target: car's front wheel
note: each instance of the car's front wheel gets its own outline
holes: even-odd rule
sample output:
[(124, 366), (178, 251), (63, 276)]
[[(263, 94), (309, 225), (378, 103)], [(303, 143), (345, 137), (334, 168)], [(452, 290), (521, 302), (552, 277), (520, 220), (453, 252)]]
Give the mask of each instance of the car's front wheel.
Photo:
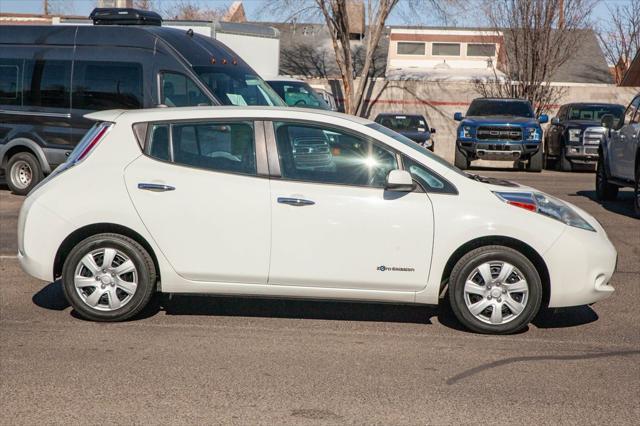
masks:
[(66, 298), (72, 306), (83, 318), (95, 321), (121, 321), (131, 318), (142, 310), (148, 303), (155, 289), (156, 275), (154, 264), (147, 251), (135, 241), (122, 235), (105, 233), (90, 237), (82, 241), (74, 247), (65, 261), (62, 276), (63, 288)]
[(449, 296), (452, 309), (459, 321), (472, 331), (490, 334), (508, 334), (520, 331), (527, 326), (537, 313), (540, 307), (542, 298), (542, 285), (540, 277), (534, 265), (521, 253), (509, 247), (494, 245), (481, 247), (471, 251), (461, 258), (453, 268), (449, 281)]
[(470, 165), (470, 162), (467, 156), (460, 151), (460, 150), (456, 148), (455, 150), (454, 165), (459, 168), (459, 169), (464, 170), (468, 169)]
[(634, 198), (634, 209), (636, 217), (640, 218), (640, 165), (636, 167), (635, 175)]

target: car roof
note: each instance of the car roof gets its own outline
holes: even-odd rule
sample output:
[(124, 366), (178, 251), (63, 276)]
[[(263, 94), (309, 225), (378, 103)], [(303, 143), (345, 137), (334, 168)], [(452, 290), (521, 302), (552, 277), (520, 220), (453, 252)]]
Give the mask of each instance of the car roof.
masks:
[(619, 107), (624, 108), (624, 106), (620, 104), (611, 103), (593, 102), (577, 102), (573, 103), (569, 103), (562, 106), (615, 106)]
[(412, 117), (423, 117), (423, 115), (422, 114), (414, 113), (394, 113), (384, 112), (386, 113), (381, 113), (376, 116), (379, 117), (384, 116), (395, 117), (399, 116)]
[(109, 110), (96, 112), (85, 115), (86, 118), (97, 121), (109, 121), (126, 120), (132, 122), (137, 122), (218, 118), (286, 119), (311, 119), (321, 121), (325, 118), (330, 117), (340, 120), (348, 121), (362, 125), (372, 124), (371, 120), (338, 112), (306, 108), (258, 106), (203, 106), (201, 107), (186, 107), (156, 108), (133, 110)]
[(286, 76), (272, 76), (274, 77), (269, 77), (265, 78), (265, 81), (282, 82), (291, 82), (306, 83), (305, 81), (298, 79)]

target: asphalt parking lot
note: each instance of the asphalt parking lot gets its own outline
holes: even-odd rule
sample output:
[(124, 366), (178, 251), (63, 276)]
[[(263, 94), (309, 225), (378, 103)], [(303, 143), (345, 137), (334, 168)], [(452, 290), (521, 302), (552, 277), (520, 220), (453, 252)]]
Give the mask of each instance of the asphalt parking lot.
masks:
[(535, 424), (582, 423), (635, 424), (640, 415), (640, 221), (632, 216), (632, 191), (621, 191), (620, 200), (602, 205), (595, 200), (593, 173), (526, 172), (481, 170), (481, 174), (511, 179), (543, 190), (580, 206), (600, 220), (619, 253), (618, 269), (611, 282), (617, 290), (613, 297), (595, 305), (543, 312), (525, 332), (512, 336), (481, 336), (462, 330), (447, 308), (370, 304), (179, 296), (151, 308), (135, 321), (117, 324), (99, 324), (79, 320), (65, 302), (59, 283), (42, 283), (22, 273), (15, 257), (17, 214), (23, 198), (11, 195), (3, 185), (0, 191), (0, 424), (76, 423), (159, 424), (163, 423), (308, 424), (368, 423), (391, 424), (443, 424), (456, 423)]

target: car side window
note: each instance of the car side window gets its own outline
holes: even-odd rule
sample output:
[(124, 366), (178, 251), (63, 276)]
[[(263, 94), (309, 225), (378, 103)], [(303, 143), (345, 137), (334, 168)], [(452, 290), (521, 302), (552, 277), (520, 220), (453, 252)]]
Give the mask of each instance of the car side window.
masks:
[(634, 123), (635, 124), (640, 123), (640, 96), (637, 96), (632, 103), (632, 106), (635, 105), (634, 109), (635, 113), (634, 117), (630, 120), (630, 123)]
[(625, 112), (624, 123), (625, 124), (639, 123), (640, 118), (637, 113), (638, 107), (640, 104), (640, 96), (638, 96), (630, 103)]
[(125, 62), (85, 61), (75, 61), (73, 75), (73, 89), (72, 100), (73, 108), (92, 110), (117, 109), (138, 109), (143, 107), (143, 75), (141, 63)]
[(385, 185), (386, 177), (390, 171), (397, 168), (396, 156), (393, 152), (380, 146), (372, 141), (334, 128), (291, 122), (275, 122), (274, 127), (280, 160), (282, 178), (302, 181), (333, 184), (340, 184), (381, 188)]
[(456, 194), (457, 192), (454, 186), (437, 174), (421, 164), (406, 156), (403, 156), (403, 161), (404, 169), (410, 172), (414, 180), (419, 183), (425, 192), (436, 193), (441, 193)]
[(256, 158), (253, 125), (251, 122), (178, 122), (170, 124), (154, 124), (151, 129), (147, 150), (149, 156), (166, 161), (171, 161), (177, 164), (216, 171), (256, 175)]
[(193, 80), (183, 74), (170, 72), (163, 72), (161, 75), (161, 104), (171, 107), (190, 106), (207, 105), (211, 105), (211, 101), (202, 91)]

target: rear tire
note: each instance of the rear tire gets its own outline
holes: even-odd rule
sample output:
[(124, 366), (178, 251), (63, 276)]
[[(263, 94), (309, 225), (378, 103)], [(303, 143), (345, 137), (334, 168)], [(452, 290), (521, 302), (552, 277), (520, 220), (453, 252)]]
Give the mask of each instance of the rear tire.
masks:
[(457, 147), (455, 150), (455, 154), (454, 165), (460, 169), (465, 170), (469, 168), (470, 162), (467, 156), (461, 152)]
[(537, 152), (530, 157), (527, 167), (527, 170), (531, 172), (541, 172), (542, 168), (543, 158), (542, 148), (540, 148)]
[(600, 155), (597, 162), (596, 169), (596, 195), (598, 200), (603, 201), (609, 201), (614, 200), (617, 198), (619, 187), (609, 182), (608, 177), (606, 173), (604, 162), (602, 155)]
[(104, 233), (89, 237), (77, 244), (71, 251), (64, 263), (62, 274), (62, 280), (65, 297), (79, 315), (88, 320), (105, 322), (124, 321), (138, 314), (148, 303), (156, 288), (156, 273), (154, 263), (147, 251), (133, 239), (117, 234)]
[(505, 246), (494, 245), (477, 248), (464, 255), (455, 265), (449, 278), (449, 297), (452, 309), (459, 321), (467, 328), (478, 333), (495, 334), (509, 334), (517, 332), (525, 328), (539, 311), (542, 299), (542, 285), (540, 277), (534, 265), (520, 252)]
[(34, 155), (28, 152), (21, 152), (12, 156), (7, 163), (6, 174), (6, 178), (7, 184), (13, 193), (17, 195), (25, 195), (39, 183), (43, 179), (42, 167)]

